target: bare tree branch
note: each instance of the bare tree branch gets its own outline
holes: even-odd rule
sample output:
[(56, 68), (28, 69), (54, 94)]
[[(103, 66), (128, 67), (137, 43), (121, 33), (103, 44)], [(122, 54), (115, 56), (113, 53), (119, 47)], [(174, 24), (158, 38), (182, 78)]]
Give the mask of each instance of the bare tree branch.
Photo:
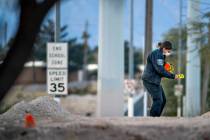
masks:
[(42, 22), (44, 18), (50, 9), (58, 0), (43, 0), (43, 2), (39, 2), (36, 0), (20, 0), (20, 20), (18, 29), (14, 42), (11, 47), (3, 63), (0, 68), (0, 101), (2, 100), (8, 91), (14, 83), (18, 76), (21, 72), (23, 68), (25, 63), (31, 55), (34, 42), (36, 37), (38, 33)]

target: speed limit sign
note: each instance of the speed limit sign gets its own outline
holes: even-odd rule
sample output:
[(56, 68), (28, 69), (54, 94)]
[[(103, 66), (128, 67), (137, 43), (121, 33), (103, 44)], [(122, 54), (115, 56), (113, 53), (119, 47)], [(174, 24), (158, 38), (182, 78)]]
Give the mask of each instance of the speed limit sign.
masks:
[(64, 95), (68, 94), (68, 64), (67, 66), (68, 58), (68, 50), (67, 43), (48, 43), (47, 46), (47, 90), (48, 94), (55, 95)]
[(66, 95), (68, 91), (67, 90), (67, 82), (68, 84), (67, 77), (67, 70), (52, 69), (48, 69), (48, 75), (47, 73), (48, 87), (47, 85), (48, 90), (48, 94), (53, 94)]

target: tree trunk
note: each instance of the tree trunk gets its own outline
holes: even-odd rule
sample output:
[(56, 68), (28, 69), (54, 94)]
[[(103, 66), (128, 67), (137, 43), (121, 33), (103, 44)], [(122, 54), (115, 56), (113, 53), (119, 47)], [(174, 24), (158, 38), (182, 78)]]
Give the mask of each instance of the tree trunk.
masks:
[(25, 62), (27, 61), (30, 56), (32, 52), (33, 45), (35, 41), (35, 39), (39, 31), (42, 22), (45, 16), (48, 13), (49, 9), (59, 0), (46, 0), (42, 2), (37, 2), (37, 0), (20, 0), (20, 18), (18, 30), (13, 44), (11, 46), (3, 63), (0, 67), (0, 101), (2, 100), (8, 91), (14, 83), (18, 76), (21, 72), (24, 67)]
[(208, 59), (205, 59), (204, 71), (203, 78), (202, 93), (201, 108), (201, 112), (204, 113), (205, 113), (206, 109), (206, 103), (208, 91), (209, 80), (210, 74), (210, 64)]

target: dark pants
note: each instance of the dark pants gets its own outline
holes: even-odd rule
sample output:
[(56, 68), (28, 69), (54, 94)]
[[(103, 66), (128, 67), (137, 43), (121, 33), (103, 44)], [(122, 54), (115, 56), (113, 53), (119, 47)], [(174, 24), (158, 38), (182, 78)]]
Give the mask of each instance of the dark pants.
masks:
[(150, 95), (151, 95), (153, 102), (150, 112), (150, 116), (156, 117), (161, 115), (161, 114), (166, 103), (166, 98), (164, 92), (164, 91), (161, 85), (159, 85), (153, 84), (143, 80), (143, 82), (144, 86)]

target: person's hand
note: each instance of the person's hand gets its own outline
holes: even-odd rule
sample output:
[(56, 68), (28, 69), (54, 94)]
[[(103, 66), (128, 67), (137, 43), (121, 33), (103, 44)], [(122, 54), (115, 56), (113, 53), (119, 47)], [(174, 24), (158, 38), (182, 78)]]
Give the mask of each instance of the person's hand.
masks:
[(175, 80), (179, 79), (179, 74), (175, 74)]

